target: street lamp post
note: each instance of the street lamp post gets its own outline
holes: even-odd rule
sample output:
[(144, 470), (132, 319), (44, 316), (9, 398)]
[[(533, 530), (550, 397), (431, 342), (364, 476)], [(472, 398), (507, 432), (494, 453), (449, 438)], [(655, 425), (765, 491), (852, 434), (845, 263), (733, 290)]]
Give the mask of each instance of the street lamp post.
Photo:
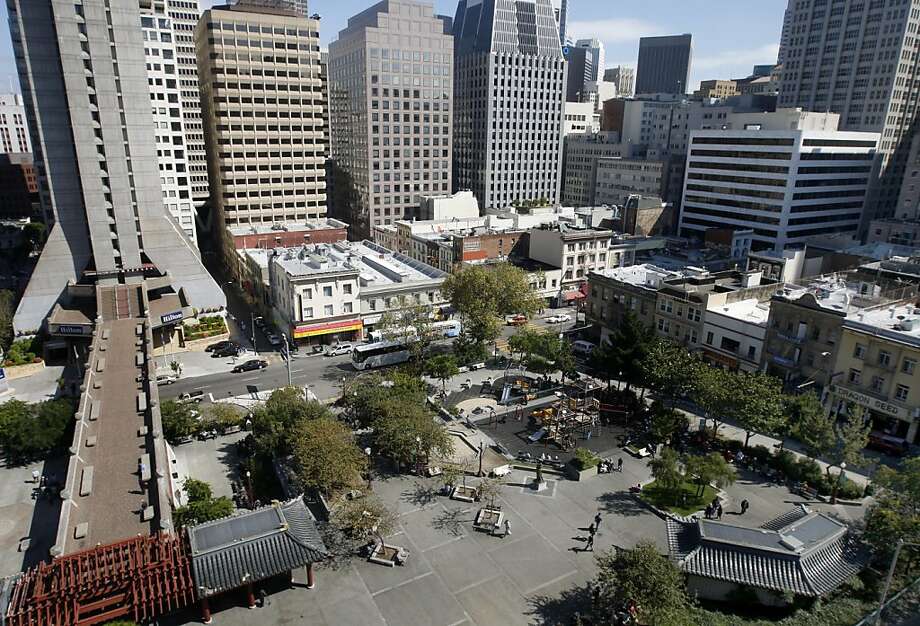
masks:
[(371, 447), (367, 447), (363, 450), (368, 459), (367, 480), (367, 490), (370, 491), (372, 486), (373, 468), (372, 451)]
[(478, 448), (479, 454), (478, 456), (479, 460), (479, 467), (477, 475), (481, 477), (483, 474), (483, 461), (484, 445), (482, 440), (480, 440)]
[(421, 476), (421, 440), (420, 436), (416, 436), (415, 439), (417, 445), (416, 454), (416, 474)]
[(288, 386), (291, 387), (293, 386), (292, 378), (291, 361), (291, 357), (290, 346), (286, 335), (281, 332), (284, 343), (284, 355), (287, 368), (288, 382)]
[(245, 473), (247, 484), (247, 493), (249, 501), (250, 508), (254, 508), (254, 496), (252, 486), (251, 477), (251, 473), (248, 469)]

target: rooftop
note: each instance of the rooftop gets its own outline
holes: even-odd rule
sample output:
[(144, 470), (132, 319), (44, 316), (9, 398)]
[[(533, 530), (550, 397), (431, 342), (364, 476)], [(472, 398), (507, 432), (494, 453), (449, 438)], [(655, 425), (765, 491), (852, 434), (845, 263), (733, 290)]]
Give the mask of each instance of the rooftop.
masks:
[(293, 232), (317, 230), (342, 229), (347, 229), (349, 224), (332, 218), (324, 218), (326, 219), (305, 220), (257, 224), (248, 224), (244, 225), (228, 226), (227, 230), (234, 236), (278, 233), (279, 232)]
[(881, 334), (894, 338), (920, 344), (920, 301), (915, 300), (912, 302), (890, 306), (882, 306), (870, 309), (865, 309), (847, 315), (845, 323), (849, 328)]
[(710, 310), (706, 313), (714, 313), (735, 319), (743, 322), (760, 326), (766, 327), (769, 316), (769, 301), (765, 302), (760, 302), (754, 298), (737, 301)]
[(912, 286), (895, 287), (890, 289), (884, 289), (882, 285), (853, 273), (841, 272), (806, 279), (796, 284), (789, 284), (773, 298), (790, 302), (800, 301), (807, 306), (813, 304), (822, 309), (842, 315), (854, 314), (861, 310), (906, 298), (916, 293), (916, 287)]
[(374, 287), (442, 279), (447, 276), (445, 272), (383, 247), (368, 240), (358, 242), (339, 242), (331, 244), (306, 244), (300, 247), (275, 249), (272, 262), (277, 263), (289, 276), (298, 277), (335, 273), (358, 273), (362, 287)]
[(649, 264), (641, 264), (624, 267), (610, 268), (592, 273), (617, 281), (636, 286), (640, 286), (656, 290), (660, 287), (662, 281), (671, 278), (680, 277), (680, 273)]

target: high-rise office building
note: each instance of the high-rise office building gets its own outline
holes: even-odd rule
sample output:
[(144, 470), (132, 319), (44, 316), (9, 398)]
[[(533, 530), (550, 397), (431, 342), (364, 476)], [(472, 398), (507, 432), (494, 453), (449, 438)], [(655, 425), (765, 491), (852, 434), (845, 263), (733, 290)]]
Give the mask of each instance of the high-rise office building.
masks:
[(24, 103), (21, 95), (13, 93), (14, 94), (0, 94), (0, 152), (10, 154), (31, 153), (32, 149), (26, 124)]
[(566, 102), (581, 102), (586, 83), (595, 80), (591, 77), (596, 73), (589, 49), (567, 46), (563, 50), (566, 63)]
[(141, 8), (141, 20), (149, 88), (163, 201), (169, 211), (189, 238), (197, 245), (197, 238), (191, 179), (191, 174), (189, 170), (187, 144), (182, 107), (181, 88), (179, 81), (175, 35), (171, 18), (166, 15), (162, 5), (155, 11), (151, 2), (149, 9)]
[(136, 283), (157, 276), (159, 290), (169, 283), (192, 306), (202, 309), (225, 306), (225, 296), (203, 267), (193, 245), (166, 211), (162, 197), (140, 12), (137, 0), (52, 0), (48, 2), (14, 0), (9, 4), (11, 33), (33, 144), (42, 206), (52, 230), (13, 321), (19, 332), (36, 332), (70, 283), (95, 284)]
[(204, 13), (195, 32), (204, 125), (211, 187), (212, 227), (215, 237), (226, 242), (226, 227), (321, 218), (326, 215), (325, 153), (326, 149), (326, 110), (319, 44), (319, 21), (306, 18), (293, 10), (240, 5), (214, 7)]
[(781, 60), (783, 65), (779, 81), (779, 106), (840, 113), (842, 130), (874, 132), (882, 134), (879, 149), (881, 157), (879, 177), (870, 195), (864, 220), (894, 216), (910, 148), (911, 134), (918, 120), (917, 82), (920, 77), (920, 62), (917, 57), (917, 34), (920, 29), (920, 0), (892, 2), (853, 0), (838, 0), (830, 7), (822, 0), (797, 0), (789, 2), (784, 21)]
[(605, 57), (605, 49), (603, 43), (597, 38), (580, 39), (575, 42), (575, 47), (586, 50), (591, 62), (592, 69), (588, 79), (590, 81), (597, 81), (604, 80), (603, 76), (605, 69), (606, 58)]
[(630, 67), (621, 65), (611, 68), (605, 69), (603, 73), (603, 81), (608, 82), (613, 82), (616, 86), (618, 95), (622, 97), (632, 97), (635, 93), (635, 69)]
[(542, 200), (552, 203), (558, 202), (560, 181), (565, 68), (550, 0), (460, 0), (454, 24), (455, 68), (454, 163), (455, 187), (472, 190), (483, 208), (510, 206), (514, 201)]
[(688, 34), (640, 38), (640, 43), (635, 83), (635, 94), (665, 93), (680, 94), (687, 93), (692, 55), (692, 36)]
[(558, 28), (559, 41), (561, 46), (566, 46), (570, 41), (567, 34), (568, 4), (568, 0), (554, 0), (553, 12)]
[(179, 92), (184, 129), (186, 157), (192, 190), (193, 201), (196, 209), (201, 209), (209, 199), (210, 192), (207, 165), (207, 161), (201, 116), (200, 96), (194, 34), (200, 15), (199, 0), (139, 0), (142, 11), (146, 8), (160, 14), (165, 14), (171, 20), (179, 87)]
[(308, 14), (308, 0), (235, 0), (234, 4), (243, 5), (248, 5), (254, 7), (270, 8), (286, 10), (292, 10), (307, 18)]
[(369, 237), (374, 226), (388, 224), (413, 215), (423, 195), (450, 193), (452, 187), (453, 39), (444, 20), (435, 14), (433, 4), (416, 0), (384, 0), (351, 18), (329, 49), (330, 119), (332, 169), (336, 196), (331, 203), (336, 217), (350, 223), (352, 238)]

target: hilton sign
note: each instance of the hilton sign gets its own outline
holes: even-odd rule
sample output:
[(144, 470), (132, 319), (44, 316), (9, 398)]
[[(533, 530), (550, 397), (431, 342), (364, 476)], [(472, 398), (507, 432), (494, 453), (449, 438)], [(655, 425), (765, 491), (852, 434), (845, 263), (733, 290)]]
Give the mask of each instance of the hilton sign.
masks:
[(842, 386), (837, 385), (831, 390), (841, 399), (854, 402), (859, 405), (906, 421), (909, 417), (908, 410), (888, 402)]

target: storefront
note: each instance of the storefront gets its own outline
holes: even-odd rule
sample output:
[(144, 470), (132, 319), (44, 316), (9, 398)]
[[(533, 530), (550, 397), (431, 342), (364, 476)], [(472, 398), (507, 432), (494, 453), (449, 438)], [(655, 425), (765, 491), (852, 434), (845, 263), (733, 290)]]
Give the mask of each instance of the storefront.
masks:
[(291, 333), (295, 343), (302, 346), (323, 345), (330, 345), (339, 342), (345, 342), (360, 341), (363, 327), (362, 319), (350, 319), (317, 324), (302, 324), (294, 326)]
[(856, 407), (855, 414), (861, 415), (866, 419), (871, 421), (873, 430), (904, 439), (910, 443), (920, 444), (920, 432), (918, 432), (917, 409), (911, 410), (907, 408), (880, 398), (837, 384), (831, 387), (832, 400), (831, 409), (838, 415), (846, 415), (847, 407), (851, 405)]

